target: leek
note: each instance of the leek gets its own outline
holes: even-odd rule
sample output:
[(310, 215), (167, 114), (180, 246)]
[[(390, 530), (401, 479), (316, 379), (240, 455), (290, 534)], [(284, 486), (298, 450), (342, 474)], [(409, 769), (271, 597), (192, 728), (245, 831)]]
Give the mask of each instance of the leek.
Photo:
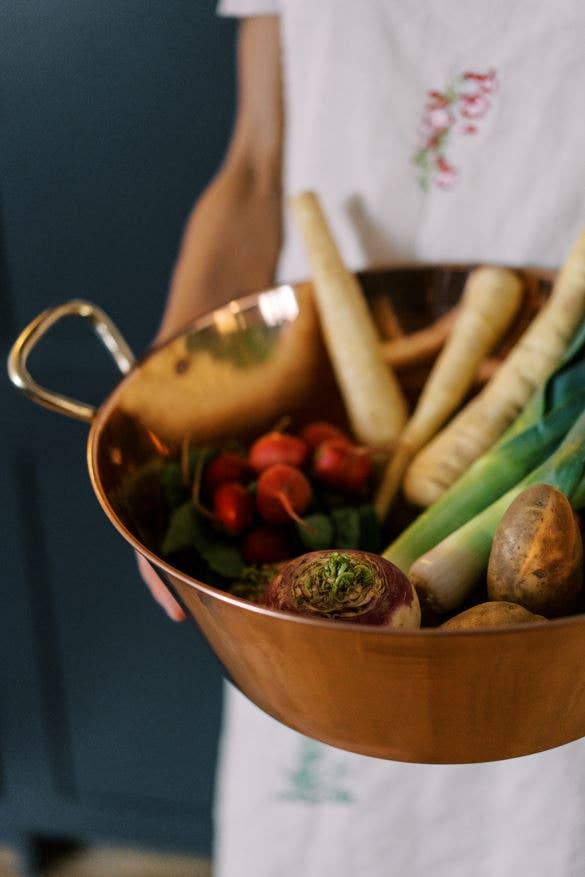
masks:
[[(444, 495), (418, 517), (386, 550), (383, 556), (406, 572), (419, 557), (503, 495), (550, 455), (585, 408), (585, 322), (576, 335), (561, 364), (534, 395), (501, 439), (471, 466)], [(585, 505), (585, 485), (582, 498)]]
[(473, 588), (487, 564), (494, 534), (500, 520), (512, 501), (526, 488), (534, 484), (543, 483), (553, 486), (560, 490), (573, 502), (574, 494), (578, 499), (584, 495), (585, 452), (585, 411), (583, 411), (555, 452), (511, 489), (417, 560), (410, 569), (409, 576), (423, 603), (437, 612), (449, 612), (457, 608)]

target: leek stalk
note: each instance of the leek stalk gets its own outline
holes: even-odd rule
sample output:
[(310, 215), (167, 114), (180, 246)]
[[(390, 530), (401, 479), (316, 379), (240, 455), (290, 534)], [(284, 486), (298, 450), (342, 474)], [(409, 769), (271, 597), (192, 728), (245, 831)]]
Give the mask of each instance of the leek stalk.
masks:
[(487, 564), (494, 534), (498, 524), (510, 504), (524, 489), (534, 484), (543, 483), (553, 486), (560, 490), (573, 502), (573, 495), (580, 497), (584, 494), (585, 452), (585, 411), (583, 411), (558, 448), (546, 461), (536, 468), (511, 489), (417, 560), (410, 569), (409, 576), (418, 593), (422, 603), (439, 612), (449, 612), (458, 608), (474, 586)]

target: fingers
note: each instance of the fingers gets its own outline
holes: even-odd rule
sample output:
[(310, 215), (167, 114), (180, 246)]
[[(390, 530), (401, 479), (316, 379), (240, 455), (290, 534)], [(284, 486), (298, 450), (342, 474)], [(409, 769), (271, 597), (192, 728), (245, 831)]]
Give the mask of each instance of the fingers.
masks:
[(141, 575), (156, 602), (162, 607), (170, 619), (177, 622), (184, 621), (186, 616), (184, 612), (161, 579), (152, 568), (148, 562), (143, 556), (136, 552), (138, 567)]

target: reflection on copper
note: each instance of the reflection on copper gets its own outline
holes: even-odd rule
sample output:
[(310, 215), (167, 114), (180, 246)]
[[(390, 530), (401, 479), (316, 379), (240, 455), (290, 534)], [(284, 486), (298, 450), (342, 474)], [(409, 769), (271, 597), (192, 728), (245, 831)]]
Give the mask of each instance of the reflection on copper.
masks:
[(123, 461), (123, 456), (120, 447), (115, 446), (110, 449), (110, 459), (113, 464), (117, 466), (121, 465)]
[(258, 297), (258, 308), (265, 324), (269, 326), (275, 326), (285, 323), (289, 323), (295, 320), (299, 313), (299, 307), (293, 286), (282, 286), (277, 289), (262, 293)]
[(240, 326), (240, 321), (238, 318), (239, 312), (239, 308), (236, 301), (216, 311), (214, 315), (214, 323), (220, 335), (227, 335), (236, 332)]
[(181, 467), (182, 483), (186, 488), (190, 482), (190, 463), (189, 458), (190, 440), (189, 436), (185, 436), (181, 442), (180, 463)]
[(171, 452), (169, 447), (152, 431), (148, 429), (145, 430), (147, 434), (158, 454), (162, 456), (169, 456)]

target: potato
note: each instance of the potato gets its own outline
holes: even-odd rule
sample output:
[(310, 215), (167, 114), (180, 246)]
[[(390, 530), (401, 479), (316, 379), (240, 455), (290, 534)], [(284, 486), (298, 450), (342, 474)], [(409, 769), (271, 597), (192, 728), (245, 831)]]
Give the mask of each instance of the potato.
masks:
[(491, 600), (504, 600), (520, 604), (530, 611), (552, 617), (570, 613), (574, 608), (583, 583), (583, 547), (578, 523), (568, 500), (562, 492), (546, 484), (537, 484), (526, 489), (513, 501), (502, 518), (494, 537), (488, 567), (488, 595)]
[(542, 616), (536, 615), (516, 603), (501, 601), (483, 603), (472, 607), (451, 618), (440, 626), (441, 629), (458, 630), (469, 630), (483, 628), (496, 628), (519, 624), (530, 623), (547, 620)]

